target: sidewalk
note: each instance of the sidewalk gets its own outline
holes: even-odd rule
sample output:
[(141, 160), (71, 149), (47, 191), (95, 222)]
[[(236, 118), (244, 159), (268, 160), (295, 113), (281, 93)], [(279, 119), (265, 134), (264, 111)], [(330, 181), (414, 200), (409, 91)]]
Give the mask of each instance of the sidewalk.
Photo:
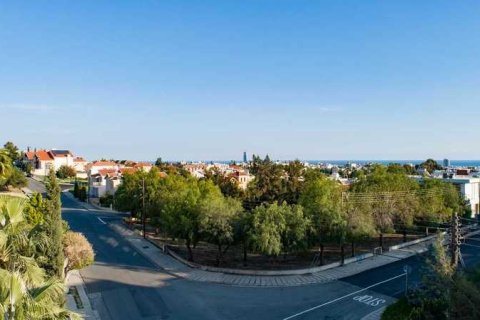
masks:
[(78, 270), (73, 270), (68, 274), (67, 281), (67, 287), (69, 290), (67, 294), (67, 306), (69, 310), (73, 311), (82, 315), (84, 319), (101, 320), (96, 310), (93, 310), (89, 299), (86, 292), (84, 283), (82, 278)]
[(431, 242), (426, 242), (413, 245), (409, 247), (388, 252), (385, 254), (373, 256), (364, 260), (333, 268), (313, 273), (301, 275), (267, 276), (239, 275), (208, 271), (190, 267), (165, 254), (158, 248), (150, 242), (126, 227), (121, 223), (116, 222), (108, 224), (112, 229), (121, 235), (140, 253), (160, 268), (175, 276), (194, 281), (206, 282), (247, 287), (278, 287), (297, 286), (324, 283), (351, 276), (362, 272), (371, 269), (404, 259), (423, 252), (427, 251)]

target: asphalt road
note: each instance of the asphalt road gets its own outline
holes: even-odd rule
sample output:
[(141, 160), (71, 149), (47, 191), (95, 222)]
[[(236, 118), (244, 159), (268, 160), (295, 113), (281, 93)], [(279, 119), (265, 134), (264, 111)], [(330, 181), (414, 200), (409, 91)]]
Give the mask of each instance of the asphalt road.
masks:
[(44, 184), (43, 183), (38, 181), (31, 178), (27, 178), (28, 185), (27, 186), (31, 191), (36, 192), (43, 194), (47, 193), (46, 192), (46, 189)]
[[(94, 265), (81, 271), (92, 303), (104, 320), (155, 319), (311, 319), (339, 320), (358, 319), (393, 301), (403, 294), (405, 286), (405, 276), (400, 276), (406, 263), (413, 269), (408, 281), (410, 287), (419, 280), (419, 267), (422, 260), (415, 257), (365, 272), (351, 277), (325, 284), (283, 288), (245, 288), (189, 281), (177, 278), (158, 268), (138, 253), (124, 240), (108, 227), (108, 222), (120, 218), (116, 215), (82, 209), (77, 202), (63, 196), (63, 216), (73, 230), (83, 232), (92, 244), (96, 253), (96, 261)], [(479, 247), (465, 247), (464, 254), (465, 261), (470, 264), (480, 261), (480, 240)], [(391, 278), (395, 278), (384, 283), (380, 283)]]

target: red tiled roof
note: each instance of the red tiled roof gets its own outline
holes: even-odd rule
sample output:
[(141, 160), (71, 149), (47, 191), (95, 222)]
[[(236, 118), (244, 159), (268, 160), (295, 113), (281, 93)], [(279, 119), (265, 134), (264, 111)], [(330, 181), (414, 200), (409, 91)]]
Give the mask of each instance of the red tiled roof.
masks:
[(36, 152), (35, 156), (41, 161), (49, 161), (54, 160), (50, 153), (44, 150), (40, 150)]
[(116, 166), (116, 163), (111, 161), (97, 161), (93, 163), (92, 166)]
[(76, 157), (74, 160), (74, 162), (88, 162), (86, 160), (81, 157)]
[(99, 171), (98, 169), (98, 174), (99, 174), (103, 176), (105, 176), (109, 174), (115, 174), (116, 172), (116, 170), (114, 169), (100, 169)]
[(28, 160), (33, 160), (35, 155), (35, 152), (25, 152), (25, 156), (26, 156)]
[(146, 162), (141, 162), (137, 163), (133, 166), (136, 167), (150, 167), (154, 166), (150, 163)]

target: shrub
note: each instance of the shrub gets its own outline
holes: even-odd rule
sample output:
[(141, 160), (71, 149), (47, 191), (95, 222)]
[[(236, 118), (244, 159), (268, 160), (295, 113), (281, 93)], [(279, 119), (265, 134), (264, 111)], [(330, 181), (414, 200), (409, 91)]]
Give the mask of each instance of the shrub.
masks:
[(77, 196), (80, 201), (86, 201), (87, 197), (87, 187), (85, 186), (80, 186), (78, 190), (78, 196)]
[(71, 231), (67, 231), (64, 236), (63, 243), (64, 249), (64, 254), (67, 260), (67, 263), (65, 272), (72, 270), (85, 268), (90, 265), (94, 262), (94, 254), (93, 249), (91, 245), (83, 234)]
[(381, 320), (402, 320), (409, 319), (412, 311), (412, 307), (408, 304), (408, 302), (406, 298), (402, 298), (393, 304), (387, 307), (382, 315)]
[(59, 179), (61, 179), (72, 178), (76, 176), (76, 170), (72, 167), (64, 165), (63, 165), (57, 170), (56, 175)]
[(99, 198), (100, 205), (104, 207), (109, 207), (112, 203), (113, 205), (113, 195), (107, 195)]
[(24, 173), (16, 168), (14, 168), (11, 173), (8, 177), (6, 181), (6, 184), (15, 188), (19, 188), (26, 187), (28, 183)]

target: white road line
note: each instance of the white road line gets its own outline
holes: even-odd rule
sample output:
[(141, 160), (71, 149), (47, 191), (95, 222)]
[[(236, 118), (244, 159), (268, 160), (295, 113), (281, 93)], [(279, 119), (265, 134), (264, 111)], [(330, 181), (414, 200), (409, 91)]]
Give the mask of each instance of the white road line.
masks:
[(103, 224), (108, 224), (104, 221), (99, 217), (96, 218)]
[(380, 282), (374, 284), (362, 289), (343, 296), (327, 302), (322, 304), (303, 311), (285, 318), (282, 320), (289, 320), (310, 312), (330, 304), (334, 303), (343, 299), (359, 293), (370, 289), (381, 284), (397, 279), (401, 277), (405, 277), (407, 273), (403, 273), (401, 274), (396, 276)]

